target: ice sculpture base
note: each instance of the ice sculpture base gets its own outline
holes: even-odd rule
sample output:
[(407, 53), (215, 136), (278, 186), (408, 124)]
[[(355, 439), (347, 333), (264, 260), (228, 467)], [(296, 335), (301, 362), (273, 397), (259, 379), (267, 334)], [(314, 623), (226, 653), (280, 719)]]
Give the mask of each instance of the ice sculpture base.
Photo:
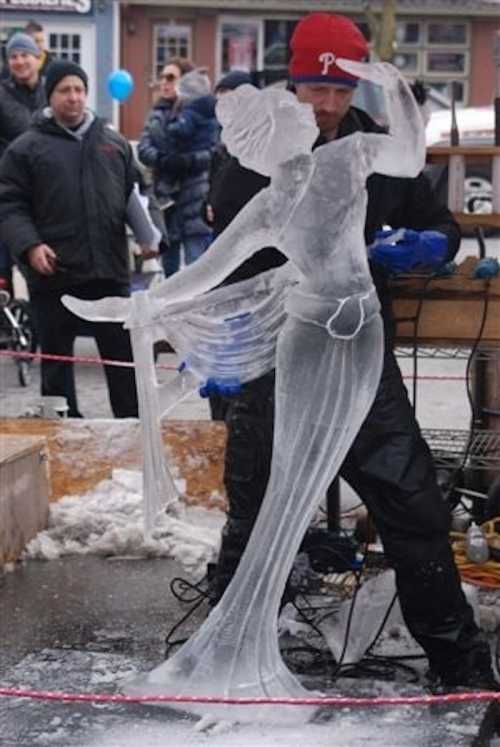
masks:
[[(320, 697), (320, 693), (305, 689), (294, 676), (285, 669), (286, 683), (279, 674), (260, 682), (234, 681), (228, 686), (228, 675), (220, 670), (203, 680), (198, 674), (194, 685), (192, 674), (184, 677), (177, 666), (168, 668), (171, 661), (167, 661), (153, 672), (136, 678), (121, 689), (128, 695), (164, 695), (171, 692), (176, 695), (221, 697), (230, 698), (307, 698)], [(246, 705), (207, 703), (152, 703), (153, 705), (171, 708), (193, 716), (207, 717), (216, 721), (226, 721), (242, 723), (270, 723), (284, 725), (304, 724), (311, 720), (318, 710), (318, 706), (275, 704), (250, 704)], [(161, 670), (161, 676), (155, 684), (154, 674), (159, 675)]]

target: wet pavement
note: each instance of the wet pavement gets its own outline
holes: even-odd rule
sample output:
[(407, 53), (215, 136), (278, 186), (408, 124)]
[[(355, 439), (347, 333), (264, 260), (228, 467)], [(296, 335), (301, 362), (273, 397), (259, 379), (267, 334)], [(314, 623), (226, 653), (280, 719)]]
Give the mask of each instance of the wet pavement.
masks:
[[(129, 560), (88, 555), (49, 561), (32, 561), (20, 564), (0, 583), (0, 687), (56, 693), (120, 694), (124, 681), (159, 665), (165, 658), (165, 637), (191, 606), (180, 604), (169, 588), (175, 576), (186, 578), (186, 572), (170, 559)], [(446, 707), (408, 706), (393, 708), (325, 708), (309, 723), (280, 726), (270, 723), (253, 719), (250, 724), (228, 724), (228, 716), (218, 724), (216, 715), (204, 723), (168, 706), (160, 708), (146, 705), (72, 702), (68, 703), (0, 695), (0, 747), (250, 747), (361, 747), (476, 747), (496, 744), (492, 741), (475, 742), (487, 705), (454, 705)], [(427, 693), (420, 685), (369, 678), (337, 681), (335, 688), (325, 675), (306, 672), (302, 680), (313, 691), (347, 696), (422, 695)], [(208, 608), (204, 602), (187, 624), (174, 633), (175, 640), (188, 635), (203, 621)]]
[[(132, 560), (87, 556), (45, 562), (33, 561), (19, 565), (14, 572), (7, 574), (0, 589), (0, 686), (4, 687), (75, 693), (119, 693), (123, 681), (139, 672), (150, 670), (165, 658), (165, 635), (186, 611), (168, 589), (175, 575), (187, 576), (173, 560)], [(291, 727), (254, 724), (206, 724), (204, 729), (192, 718), (172, 709), (132, 704), (65, 703), (0, 696), (0, 747), (35, 747), (46, 745), (61, 747), (182, 747), (189, 745), (220, 747), (310, 747), (369, 745), (375, 747), (459, 747), (473, 744), (487, 706), (406, 707), (361, 710), (355, 708), (323, 709), (311, 723)], [(374, 696), (404, 694), (423, 695), (422, 687), (367, 679), (338, 681), (334, 694)], [(189, 634), (204, 618), (208, 608), (203, 604), (179, 635)], [(321, 676), (305, 676), (306, 686), (327, 692), (331, 684)]]

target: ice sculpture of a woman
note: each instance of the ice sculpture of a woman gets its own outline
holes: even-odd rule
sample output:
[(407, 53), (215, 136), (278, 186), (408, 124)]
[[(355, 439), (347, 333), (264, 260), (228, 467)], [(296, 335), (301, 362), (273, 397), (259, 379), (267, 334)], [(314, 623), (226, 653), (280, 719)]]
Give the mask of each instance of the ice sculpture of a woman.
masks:
[[(425, 161), (425, 143), (421, 117), (409, 87), (394, 66), (385, 63), (369, 64), (337, 60), (337, 65), (353, 75), (367, 78), (384, 86), (390, 135), (358, 132), (310, 151), (318, 135), (311, 106), (299, 103), (291, 93), (273, 88), (261, 91), (245, 85), (220, 100), (218, 110), (225, 144), (242, 165), (272, 178), (269, 187), (256, 195), (198, 261), (150, 291), (152, 303), (162, 299), (166, 305), (189, 300), (211, 289), (254, 252), (268, 245), (277, 246), (296, 268), (298, 281), (287, 298), (287, 319), (279, 335), (276, 358), (276, 406), (272, 465), (268, 488), (250, 540), (229, 588), (202, 626), (172, 658), (126, 687), (128, 693), (245, 696), (303, 696), (309, 693), (285, 666), (278, 648), (277, 622), (280, 600), (298, 547), (322, 496), (336, 474), (371, 405), (380, 379), (384, 342), (378, 301), (369, 270), (364, 235), (367, 178), (373, 171), (393, 176), (417, 176)], [(266, 709), (259, 716), (271, 715), (272, 719), (304, 719), (303, 709)], [(242, 706), (225, 713), (229, 718), (256, 718), (255, 711)], [(191, 711), (204, 714), (208, 706), (188, 706)], [(221, 717), (223, 706), (209, 708)]]
[[(218, 108), (225, 144), (244, 166), (271, 177), (270, 186), (255, 196), (200, 260), (153, 290), (168, 303), (187, 299), (209, 290), (262, 245), (277, 246), (297, 268), (299, 281), (287, 299), (288, 318), (278, 338), (276, 366), (276, 410), (271, 474), (264, 502), (240, 565), (224, 596), (202, 626), (174, 656), (127, 688), (128, 692), (210, 694), (234, 696), (301, 696), (307, 692), (284, 664), (278, 648), (277, 621), (280, 599), (298, 547), (321, 498), (337, 471), (371, 405), (380, 377), (383, 349), (383, 335), (378, 302), (369, 271), (364, 236), (366, 201), (365, 181), (373, 171), (393, 176), (417, 176), (425, 160), (424, 134), (418, 109), (408, 85), (393, 66), (337, 60), (337, 65), (355, 76), (371, 79), (384, 87), (390, 124), (390, 135), (357, 132), (310, 152), (318, 133), (310, 106), (298, 103), (292, 93), (274, 89), (260, 91), (244, 85), (220, 101)], [(241, 707), (232, 718), (255, 718), (255, 714)], [(285, 719), (304, 716), (285, 708), (280, 711)], [(203, 713), (203, 706), (191, 709)]]

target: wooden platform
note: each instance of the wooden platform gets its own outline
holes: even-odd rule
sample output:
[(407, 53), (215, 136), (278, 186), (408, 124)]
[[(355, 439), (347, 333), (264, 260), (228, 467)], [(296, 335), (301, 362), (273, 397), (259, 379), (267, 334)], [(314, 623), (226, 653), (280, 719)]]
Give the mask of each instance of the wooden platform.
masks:
[(5, 563), (16, 560), (26, 545), (38, 532), (47, 526), (49, 508), (49, 479), (47, 465), (47, 455), (46, 439), (29, 435), (5, 435), (0, 430), (0, 496), (0, 570)]
[[(481, 332), (481, 343), (492, 345), (500, 345), (500, 277), (489, 280), (474, 279), (473, 274), (478, 258), (468, 257), (459, 266), (456, 274), (447, 278), (432, 278), (424, 276), (417, 278), (398, 278), (392, 281), (392, 290), (394, 301), (394, 309), (397, 322), (397, 338), (400, 343), (412, 342), (416, 338), (421, 345), (429, 344), (444, 345), (470, 345), (474, 343)], [(486, 314), (483, 330), (481, 331), (485, 310)]]
[[(82, 494), (90, 490), (102, 480), (110, 477), (114, 468), (140, 469), (142, 460), (141, 431), (137, 420), (80, 420), (74, 419), (46, 420), (34, 418), (18, 418), (14, 419), (0, 419), (0, 433), (15, 436), (43, 438), (46, 444), (50, 474), (50, 486), (49, 497), (52, 502), (65, 495)], [(224, 507), (225, 503), (222, 476), (226, 431), (224, 424), (207, 421), (170, 421), (164, 426), (163, 435), (167, 453), (176, 476), (186, 480), (186, 493), (190, 502), (202, 505)]]

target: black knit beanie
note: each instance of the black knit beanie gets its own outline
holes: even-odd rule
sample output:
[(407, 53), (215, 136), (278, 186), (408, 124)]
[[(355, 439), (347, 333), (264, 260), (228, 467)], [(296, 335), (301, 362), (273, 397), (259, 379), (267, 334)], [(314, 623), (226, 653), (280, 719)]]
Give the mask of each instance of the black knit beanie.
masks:
[(84, 70), (78, 65), (76, 63), (66, 60), (55, 60), (49, 64), (45, 79), (45, 89), (48, 102), (54, 89), (63, 78), (67, 76), (78, 76), (82, 81), (87, 92), (88, 88), (88, 77)]

